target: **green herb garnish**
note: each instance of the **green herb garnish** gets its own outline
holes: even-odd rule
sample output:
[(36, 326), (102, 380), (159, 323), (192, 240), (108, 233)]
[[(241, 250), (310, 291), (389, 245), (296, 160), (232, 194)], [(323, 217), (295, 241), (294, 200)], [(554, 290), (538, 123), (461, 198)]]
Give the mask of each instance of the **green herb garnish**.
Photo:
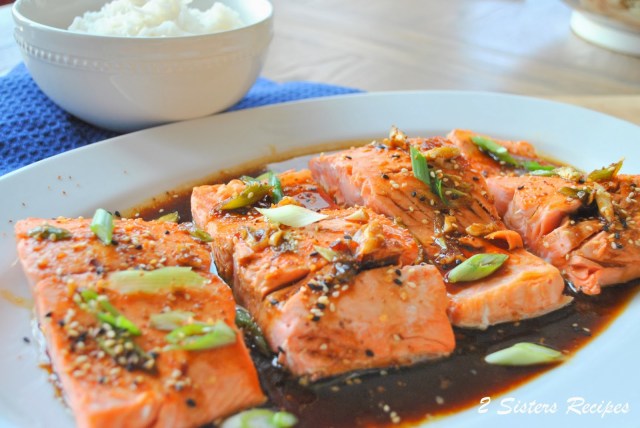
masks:
[(525, 342), (521, 342), (512, 346), (490, 354), (485, 357), (485, 361), (490, 364), (498, 365), (517, 366), (523, 366), (554, 363), (564, 360), (564, 354), (556, 350), (537, 344)]
[(109, 212), (101, 208), (98, 208), (95, 213), (91, 222), (90, 227), (91, 231), (97, 236), (100, 241), (106, 245), (110, 245), (112, 242), (113, 231), (114, 227), (113, 220), (113, 215)]
[(505, 254), (493, 253), (485, 253), (483, 254), (476, 254), (451, 270), (446, 276), (448, 282), (452, 283), (473, 281), (487, 277), (497, 270), (507, 260), (509, 256)]
[(69, 230), (61, 228), (46, 224), (43, 225), (38, 226), (28, 231), (28, 236), (39, 240), (48, 239), (53, 241), (70, 239), (73, 236)]

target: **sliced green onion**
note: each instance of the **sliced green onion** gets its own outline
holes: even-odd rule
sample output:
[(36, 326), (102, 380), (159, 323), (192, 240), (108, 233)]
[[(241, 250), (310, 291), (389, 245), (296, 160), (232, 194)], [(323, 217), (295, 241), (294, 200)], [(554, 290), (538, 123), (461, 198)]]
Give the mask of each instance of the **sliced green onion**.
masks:
[(585, 187), (578, 188), (572, 187), (563, 187), (559, 189), (558, 188), (558, 192), (563, 195), (574, 199), (578, 199), (587, 205), (592, 204), (594, 197), (594, 193), (591, 188)]
[(186, 311), (174, 310), (168, 312), (153, 314), (150, 317), (150, 323), (152, 327), (158, 329), (158, 330), (171, 331), (183, 326), (193, 321), (195, 314), (192, 312)]
[(490, 275), (494, 272), (507, 260), (509, 256), (505, 254), (493, 253), (486, 253), (482, 254), (477, 254), (471, 257), (447, 273), (447, 280), (451, 283), (472, 281), (484, 278)]
[(416, 147), (410, 146), (411, 163), (414, 176), (428, 186), (432, 188), (431, 181), (430, 170), (427, 162), (425, 157), (420, 152)]
[(272, 201), (275, 205), (282, 200), (284, 196), (284, 194), (280, 180), (276, 174), (271, 171), (268, 176), (268, 183), (272, 188), (271, 193)]
[(590, 181), (597, 181), (595, 182), (611, 180), (615, 178), (620, 170), (623, 164), (624, 159), (623, 159), (607, 167), (592, 171), (586, 178)]
[(98, 239), (106, 245), (110, 245), (112, 242), (113, 230), (114, 226), (113, 223), (113, 215), (107, 211), (101, 208), (98, 208), (95, 213), (91, 222), (90, 227), (91, 231), (98, 237)]
[(518, 162), (511, 156), (506, 148), (491, 139), (479, 136), (471, 137), (472, 142), (490, 156), (496, 160), (512, 166), (520, 166)]
[(28, 236), (39, 240), (48, 239), (53, 241), (70, 239), (73, 236), (69, 230), (61, 228), (46, 224), (43, 224), (32, 229), (28, 231)]
[(239, 306), (236, 306), (236, 313), (235, 322), (237, 327), (238, 327), (251, 336), (256, 347), (263, 355), (270, 356), (271, 354), (269, 347), (260, 328), (247, 310)]
[(157, 218), (156, 221), (163, 222), (178, 223), (180, 219), (180, 217), (178, 211), (173, 211), (175, 212), (168, 213)]
[(262, 199), (271, 192), (272, 188), (270, 185), (259, 183), (261, 182), (253, 182), (247, 183), (245, 189), (236, 196), (228, 199), (221, 204), (220, 209), (223, 210), (232, 210), (249, 206), (251, 206)]
[(189, 232), (191, 236), (203, 242), (211, 242), (213, 239), (210, 234), (203, 230), (199, 228), (195, 227)]
[(529, 171), (551, 171), (555, 169), (556, 168), (555, 166), (547, 165), (542, 165), (539, 163), (535, 161), (523, 161), (521, 165), (525, 169)]
[(604, 219), (611, 223), (615, 220), (615, 212), (611, 196), (611, 194), (605, 190), (602, 186), (596, 183), (595, 197), (594, 198), (597, 204), (598, 210)]
[(443, 186), (442, 180), (438, 178), (435, 173), (431, 177), (431, 171), (424, 155), (414, 146), (410, 146), (410, 152), (412, 168), (414, 176), (425, 184), (429, 186), (432, 192), (441, 199), (443, 203), (448, 204), (448, 201), (445, 196)]
[(166, 349), (171, 350), (178, 350), (195, 351), (212, 349), (228, 345), (236, 342), (236, 332), (223, 321), (219, 321), (214, 324), (188, 324), (173, 331), (166, 336), (167, 341), (172, 344)]
[(564, 179), (568, 181), (577, 182), (581, 180), (583, 175), (581, 172), (572, 167), (564, 166), (565, 167), (560, 167), (550, 170), (538, 170), (530, 171), (529, 175), (549, 177), (553, 176), (557, 176)]
[(221, 428), (289, 428), (295, 426), (298, 422), (297, 417), (291, 413), (280, 411), (277, 412), (269, 409), (251, 409), (239, 413), (229, 418), (222, 423)]
[(521, 342), (512, 346), (490, 354), (485, 357), (485, 361), (490, 364), (498, 365), (517, 366), (522, 366), (553, 363), (558, 362), (564, 359), (564, 355), (559, 351), (537, 344), (525, 342)]
[(330, 262), (333, 262), (338, 260), (340, 255), (339, 253), (329, 248), (319, 246), (315, 245), (313, 249), (325, 259)]
[(139, 292), (150, 293), (177, 288), (203, 288), (209, 281), (209, 280), (195, 272), (189, 267), (165, 267), (151, 271), (131, 270), (120, 271), (112, 273), (108, 278), (107, 287), (118, 291), (122, 293), (130, 293)]
[(85, 289), (80, 292), (80, 295), (83, 301), (88, 304), (93, 301), (97, 302), (95, 306), (99, 306), (107, 312), (101, 312), (96, 309), (90, 310), (100, 321), (107, 323), (114, 327), (127, 331), (133, 335), (140, 335), (142, 332), (135, 324), (123, 315), (110, 303), (106, 297), (98, 294), (95, 290), (89, 289)]
[(295, 205), (285, 205), (275, 208), (256, 208), (256, 210), (269, 220), (269, 221), (293, 227), (303, 227), (327, 218), (329, 216)]

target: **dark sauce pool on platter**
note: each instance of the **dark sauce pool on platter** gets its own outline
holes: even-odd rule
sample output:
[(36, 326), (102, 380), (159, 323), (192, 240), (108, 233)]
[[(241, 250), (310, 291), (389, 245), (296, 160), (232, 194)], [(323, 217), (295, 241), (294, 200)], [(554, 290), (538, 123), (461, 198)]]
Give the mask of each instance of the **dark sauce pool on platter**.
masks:
[[(262, 386), (269, 398), (267, 406), (286, 410), (298, 415), (300, 427), (336, 428), (410, 425), (480, 405), (483, 397), (495, 397), (512, 389), (539, 375), (553, 376), (554, 365), (546, 365), (523, 367), (506, 367), (489, 365), (483, 361), (487, 354), (519, 342), (533, 342), (547, 345), (565, 352), (569, 357), (607, 327), (625, 307), (638, 290), (640, 281), (605, 289), (597, 296), (587, 296), (567, 290), (576, 299), (567, 307), (538, 318), (494, 326), (484, 331), (455, 329), (456, 349), (450, 357), (436, 361), (420, 363), (404, 368), (391, 368), (351, 374), (313, 384), (300, 381), (257, 352), (252, 353), (261, 378)], [(182, 221), (190, 221), (190, 190), (168, 193), (133, 211), (143, 218), (152, 219), (164, 213), (179, 211)], [(288, 161), (269, 165), (269, 169), (279, 172), (291, 168), (305, 168), (309, 156), (302, 156)], [(241, 175), (258, 175), (262, 170), (252, 169), (219, 176), (209, 182), (224, 182)]]

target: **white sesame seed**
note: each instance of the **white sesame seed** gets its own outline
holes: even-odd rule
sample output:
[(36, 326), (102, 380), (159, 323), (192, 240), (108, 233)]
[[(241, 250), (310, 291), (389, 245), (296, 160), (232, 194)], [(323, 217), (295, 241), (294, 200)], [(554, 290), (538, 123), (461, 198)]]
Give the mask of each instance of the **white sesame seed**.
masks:
[(435, 400), (438, 405), (440, 405), (444, 404), (445, 401), (443, 397), (439, 396), (437, 396), (436, 395)]

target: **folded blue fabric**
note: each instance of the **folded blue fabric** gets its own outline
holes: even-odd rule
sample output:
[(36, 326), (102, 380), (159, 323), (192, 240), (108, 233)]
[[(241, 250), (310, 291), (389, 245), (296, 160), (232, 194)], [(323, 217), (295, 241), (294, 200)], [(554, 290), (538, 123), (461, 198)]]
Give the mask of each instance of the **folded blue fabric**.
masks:
[[(72, 116), (60, 108), (47, 98), (32, 80), (25, 66), (21, 64), (0, 80), (0, 175), (45, 158), (115, 136), (120, 134), (96, 127)], [(354, 89), (309, 82), (290, 82), (281, 84), (260, 78), (245, 97), (229, 110), (236, 110), (295, 100), (360, 92)]]

